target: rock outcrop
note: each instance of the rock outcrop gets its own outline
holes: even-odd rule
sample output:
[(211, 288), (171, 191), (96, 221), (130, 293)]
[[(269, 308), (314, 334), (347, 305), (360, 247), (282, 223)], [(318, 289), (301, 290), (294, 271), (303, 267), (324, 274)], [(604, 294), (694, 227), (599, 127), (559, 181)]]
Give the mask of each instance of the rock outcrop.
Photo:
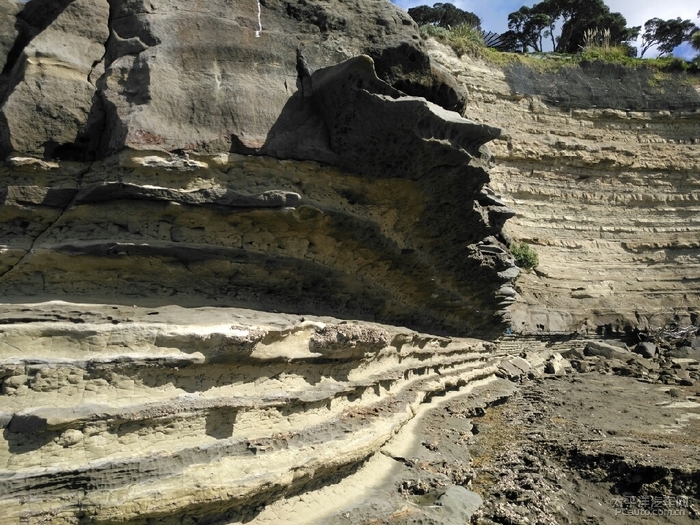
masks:
[(503, 128), (503, 134), (490, 147), (498, 164), (491, 170), (492, 186), (518, 214), (505, 226), (509, 237), (532, 244), (541, 263), (535, 272), (522, 274), (517, 283), (520, 292), (512, 310), (513, 330), (529, 332), (620, 330), (661, 326), (669, 322), (698, 324), (700, 297), (700, 136), (700, 95), (696, 86), (682, 75), (655, 76), (653, 71), (592, 63), (543, 73), (522, 65), (498, 66), (454, 55), (450, 49), (430, 41), (432, 56), (454, 74), (470, 94), (465, 116)]
[(492, 344), (462, 337), (501, 334), (515, 292), (510, 284), (518, 272), (500, 234), (504, 222), (514, 214), (487, 186), (491, 156), (485, 144), (499, 136), (500, 129), (461, 118), (466, 96), (455, 80), (426, 54), (413, 21), (388, 2), (296, 2), (212, 1), (190, 4), (171, 0), (33, 0), (22, 6), (0, 4), (0, 40), (6, 51), (0, 111), (0, 351), (0, 422), (3, 432), (0, 460), (0, 520), (4, 523), (181, 523), (186, 520), (247, 519), (263, 504), (343, 477), (370, 457), (435, 395), (496, 378), (501, 360)]
[(181, 523), (183, 515), (190, 519), (245, 515), (270, 501), (338, 479), (368, 458), (414, 415), (419, 405), (446, 391), (494, 377), (500, 360), (491, 344), (475, 340), (442, 338), (380, 325), (225, 308), (186, 309), (173, 306), (155, 309), (53, 303), (34, 307), (2, 307), (3, 328), (0, 334), (3, 446), (0, 456), (0, 513), (4, 523)]
[[(189, 11), (168, 2), (132, 3), (83, 0), (61, 6), (33, 0), (17, 15), (22, 24), (14, 48), (28, 40), (14, 60), (0, 122), (8, 155), (5, 168), (0, 293), (13, 300), (67, 299), (145, 304), (224, 305), (351, 317), (399, 324), (422, 330), (456, 334), (498, 333), (512, 294), (507, 285), (517, 272), (499, 237), (504, 222), (514, 214), (487, 189), (490, 156), (484, 144), (499, 135), (499, 129), (469, 121), (422, 98), (409, 96), (375, 75), (375, 64), (386, 80), (405, 88), (439, 82), (437, 102), (460, 109), (463, 101), (426, 56), (412, 22), (392, 5), (342, 6), (329, 19), (322, 4), (283, 8), (273, 3), (262, 8), (263, 31), (251, 24), (255, 5), (209, 2), (205, 10)], [(368, 53), (330, 67), (318, 67), (364, 51)], [(358, 12), (357, 17), (343, 16), (343, 8)], [(242, 66), (233, 75), (231, 56)]]
[[(302, 75), (365, 53), (375, 60), (380, 77), (408, 94), (414, 92), (450, 109), (463, 109), (464, 93), (425, 53), (414, 23), (403, 11), (384, 2), (336, 3), (314, 2), (292, 3), (271, 0), (258, 5), (254, 0), (236, 2), (210, 1), (190, 9), (173, 0), (134, 1), (112, 0), (86, 0), (66, 1), (32, 0), (17, 16), (19, 30), (3, 74), (10, 80), (2, 111), (1, 143), (4, 153), (15, 151), (50, 158), (82, 160), (117, 152), (124, 148), (247, 153), (261, 148)], [(32, 127), (23, 111), (29, 103), (35, 106)]]
[(443, 167), (416, 180), (397, 178), (367, 178), (312, 163), (233, 155), (180, 158), (164, 154), (127, 152), (93, 164), (86, 173), (83, 165), (55, 164), (16, 158), (4, 169), (3, 238), (1, 293), (6, 300), (21, 302), (53, 299), (145, 305), (236, 306), (301, 313), (326, 314), (401, 324), (433, 332), (484, 333), (502, 331), (497, 292), (508, 280), (509, 258), (493, 238), (508, 210), (485, 200), (483, 205), (471, 199), (486, 173), (477, 166)]

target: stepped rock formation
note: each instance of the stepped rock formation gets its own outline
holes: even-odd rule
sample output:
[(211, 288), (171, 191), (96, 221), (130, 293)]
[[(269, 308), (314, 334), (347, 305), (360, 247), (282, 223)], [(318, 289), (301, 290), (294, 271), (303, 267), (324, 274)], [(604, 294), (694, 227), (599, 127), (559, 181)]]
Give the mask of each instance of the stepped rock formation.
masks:
[(499, 135), (499, 129), (459, 117), (466, 101), (462, 87), (426, 54), (413, 21), (388, 2), (262, 2), (259, 7), (252, 1), (31, 0), (27, 5), (0, 2), (1, 46), (6, 51), (0, 111), (0, 353), (0, 420), (3, 431), (0, 466), (0, 515), (2, 523), (186, 523), (193, 519), (244, 518), (262, 504), (340, 478), (373, 454), (414, 415), (419, 404), (447, 390), (493, 379), (499, 359), (492, 344), (464, 337), (502, 334), (515, 292), (510, 284), (519, 272), (501, 240), (502, 225), (514, 214), (487, 186), (492, 159), (485, 144)]
[(499, 364), (492, 345), (475, 340), (439, 338), (392, 327), (226, 308), (187, 310), (175, 306), (152, 309), (50, 303), (30, 310), (6, 306), (2, 312), (6, 325), (0, 335), (4, 438), (0, 483), (3, 523), (119, 523), (182, 523), (181, 519), (232, 515), (342, 476), (367, 458), (413, 416), (419, 405), (438, 393), (494, 376)]
[(431, 40), (430, 54), (458, 78), (470, 95), (466, 114), (472, 119), (503, 127), (503, 135), (490, 146), (498, 165), (491, 170), (492, 186), (517, 213), (505, 229), (512, 238), (533, 244), (541, 262), (535, 273), (523, 273), (516, 284), (521, 292), (511, 310), (514, 330), (528, 332), (619, 330), (660, 326), (670, 322), (699, 324), (700, 306), (700, 90), (682, 75), (659, 76), (650, 71), (596, 63), (561, 68), (556, 72), (543, 72), (522, 65), (496, 66), (465, 57), (459, 59), (447, 48)]

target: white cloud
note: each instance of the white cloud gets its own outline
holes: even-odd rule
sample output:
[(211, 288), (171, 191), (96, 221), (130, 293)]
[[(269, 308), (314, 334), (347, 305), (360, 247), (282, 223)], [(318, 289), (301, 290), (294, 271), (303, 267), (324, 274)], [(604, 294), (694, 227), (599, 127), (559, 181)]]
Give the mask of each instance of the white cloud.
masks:
[(619, 12), (623, 14), (628, 22), (628, 26), (643, 26), (646, 21), (652, 18), (670, 19), (679, 17), (683, 19), (689, 19), (697, 24), (700, 24), (700, 20), (697, 19), (697, 13), (700, 8), (700, 1), (696, 2), (685, 0), (665, 0), (662, 2), (652, 1), (628, 0), (607, 0), (606, 3), (613, 12)]

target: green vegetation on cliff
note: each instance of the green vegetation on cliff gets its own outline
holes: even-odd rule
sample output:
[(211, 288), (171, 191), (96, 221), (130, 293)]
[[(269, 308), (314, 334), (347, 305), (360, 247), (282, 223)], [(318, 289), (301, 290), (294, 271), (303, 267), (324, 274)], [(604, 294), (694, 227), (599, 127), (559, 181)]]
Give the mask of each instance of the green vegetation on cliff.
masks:
[(686, 79), (694, 84), (700, 84), (700, 60), (689, 62), (680, 58), (668, 56), (650, 59), (635, 58), (629, 56), (627, 48), (623, 46), (616, 46), (591, 44), (577, 54), (554, 53), (550, 52), (526, 53), (519, 53), (500, 51), (485, 44), (480, 31), (468, 26), (458, 26), (453, 29), (447, 29), (429, 24), (420, 27), (422, 38), (432, 38), (450, 47), (460, 56), (465, 55), (482, 59), (501, 66), (517, 64), (523, 64), (540, 71), (553, 71), (583, 63), (598, 62), (622, 65), (635, 69), (645, 68), (661, 74), (684, 72), (689, 73)]
[(539, 264), (539, 259), (538, 255), (531, 246), (524, 242), (517, 242), (512, 244), (511, 244), (509, 248), (516, 261), (517, 266), (524, 269), (529, 270), (535, 269)]
[[(409, 14), (419, 24), (423, 37), (432, 37), (452, 47), (458, 55), (469, 55), (485, 59), (500, 65), (523, 63), (541, 70), (558, 69), (562, 66), (595, 61), (635, 68), (645, 67), (658, 72), (700, 72), (700, 55), (691, 61), (672, 57), (673, 51), (685, 42), (700, 52), (700, 29), (690, 20), (652, 18), (645, 23), (643, 33), (641, 26), (629, 27), (622, 13), (612, 12), (603, 0), (543, 0), (530, 7), (524, 6), (508, 15), (508, 31), (502, 34), (481, 31), (481, 19), (476, 14), (457, 8), (450, 4), (436, 3), (432, 8), (426, 5), (409, 8)], [(661, 58), (640, 60), (653, 47)], [(642, 39), (638, 50), (633, 44), (641, 33)]]

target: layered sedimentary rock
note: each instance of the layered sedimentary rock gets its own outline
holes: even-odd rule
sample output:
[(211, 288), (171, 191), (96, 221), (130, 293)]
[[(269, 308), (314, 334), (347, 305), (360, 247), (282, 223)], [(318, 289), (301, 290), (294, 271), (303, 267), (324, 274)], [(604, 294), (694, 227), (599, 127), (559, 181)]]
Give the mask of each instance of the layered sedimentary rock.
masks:
[(233, 305), (301, 313), (321, 313), (401, 324), (435, 332), (480, 333), (501, 329), (497, 291), (507, 282), (509, 265), (497, 240), (490, 244), (487, 236), (498, 231), (501, 208), (485, 200), (485, 206), (469, 200), (484, 170), (464, 166), (451, 170), (443, 168), (417, 180), (367, 178), (311, 163), (232, 155), (180, 158), (166, 155), (125, 153), (94, 164), (86, 174), (77, 166), (19, 159), (5, 173), (15, 183), (6, 187), (2, 209), (4, 245), (0, 288), (6, 300), (19, 301), (52, 299), (151, 305)]
[(499, 135), (500, 129), (461, 118), (465, 92), (424, 50), (413, 21), (388, 2), (206, 2), (83, 0), (54, 2), (33, 0), (24, 6), (3, 5), (0, 38), (7, 53), (1, 80), (4, 94), (0, 115), (0, 295), (0, 418), (4, 443), (0, 457), (0, 513), (3, 523), (177, 523), (226, 516), (245, 519), (261, 504), (338, 479), (374, 453), (435, 394), (493, 377), (498, 364), (491, 344), (457, 337), (501, 334), (514, 293), (509, 284), (518, 273), (499, 232), (513, 213), (487, 186), (491, 156), (485, 145)]
[(3, 328), (0, 333), (3, 445), (0, 455), (0, 500), (3, 523), (182, 523), (182, 519), (239, 515), (276, 499), (340, 478), (367, 458), (412, 417), (419, 404), (442, 392), (493, 376), (499, 365), (492, 345), (475, 340), (442, 338), (380, 325), (225, 308), (148, 308), (75, 305), (53, 302), (31, 308), (2, 307)]
[(459, 59), (441, 44), (431, 43), (432, 56), (454, 73), (469, 92), (468, 118), (503, 127), (503, 135), (491, 146), (498, 165), (491, 171), (493, 188), (519, 213), (505, 227), (510, 237), (530, 243), (539, 255), (540, 265), (535, 272), (522, 274), (517, 283), (520, 293), (513, 310), (513, 329), (531, 332), (640, 328), (663, 325), (668, 322), (698, 323), (700, 290), (700, 96), (696, 85), (683, 75), (658, 75), (649, 70), (591, 63), (542, 72), (522, 65), (498, 66), (466, 58)]
[[(513, 213), (486, 188), (490, 156), (484, 145), (500, 134), (497, 128), (471, 122), (427, 100), (407, 95), (392, 85), (430, 95), (429, 85), (438, 85), (433, 100), (459, 110), (464, 100), (423, 52), (413, 23), (390, 4), (347, 7), (356, 15), (331, 24), (346, 6), (328, 16), (326, 4), (281, 7), (271, 3), (262, 10), (263, 30), (251, 25), (255, 5), (210, 2), (204, 10), (191, 11), (169, 2), (132, 3), (83, 0), (60, 6), (34, 0), (17, 15), (20, 30), (8, 60), (10, 80), (0, 123), (6, 154), (0, 292), (6, 297), (63, 298), (153, 303), (242, 305), (269, 309), (359, 317), (439, 332), (462, 334), (498, 331), (511, 295), (506, 285), (516, 272), (498, 237), (503, 224)], [(318, 67), (363, 51), (369, 53), (330, 67)], [(323, 165), (285, 163), (275, 159), (315, 160)], [(65, 33), (65, 44), (53, 45)]]

